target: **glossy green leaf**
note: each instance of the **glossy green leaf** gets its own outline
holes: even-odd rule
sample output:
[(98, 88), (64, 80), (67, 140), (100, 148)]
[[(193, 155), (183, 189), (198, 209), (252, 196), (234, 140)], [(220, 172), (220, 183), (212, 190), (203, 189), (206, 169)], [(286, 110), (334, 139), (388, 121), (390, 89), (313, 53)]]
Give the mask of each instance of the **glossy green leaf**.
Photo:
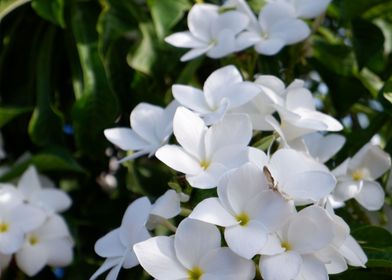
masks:
[(0, 0), (0, 23), (4, 17), (22, 5), (27, 3), (31, 1), (32, 0)]
[(31, 5), (38, 15), (47, 20), (64, 28), (65, 27), (64, 10), (66, 0), (32, 0), (32, 4)]
[(187, 10), (191, 7), (190, 0), (148, 0), (147, 2), (150, 9), (153, 20), (158, 38), (162, 39), (169, 34), (171, 29), (183, 16), (186, 10)]

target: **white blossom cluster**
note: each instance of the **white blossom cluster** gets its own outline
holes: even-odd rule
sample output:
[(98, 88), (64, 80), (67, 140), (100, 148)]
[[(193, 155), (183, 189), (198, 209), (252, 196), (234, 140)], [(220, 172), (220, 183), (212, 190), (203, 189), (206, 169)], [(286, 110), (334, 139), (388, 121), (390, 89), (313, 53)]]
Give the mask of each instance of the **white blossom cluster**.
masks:
[[(116, 279), (121, 268), (130, 268), (139, 264), (154, 278), (160, 280), (190, 279), (239, 280), (253, 279), (258, 272), (264, 280), (301, 280), (328, 279), (328, 275), (343, 272), (350, 266), (366, 267), (367, 257), (350, 233), (348, 224), (334, 213), (333, 208), (344, 206), (345, 201), (353, 198), (368, 210), (379, 210), (384, 202), (384, 191), (377, 181), (391, 166), (390, 156), (376, 146), (368, 144), (332, 171), (324, 164), (344, 146), (345, 138), (337, 134), (326, 134), (344, 129), (339, 121), (317, 110), (313, 96), (300, 79), (287, 86), (275, 76), (260, 75), (253, 81), (245, 81), (236, 67), (229, 65), (214, 71), (207, 79), (201, 89), (185, 85), (172, 85), (174, 100), (166, 109), (146, 104), (139, 104), (131, 114), (131, 128), (113, 128), (105, 131), (106, 138), (123, 149), (137, 151), (126, 159), (143, 155), (154, 155), (166, 165), (184, 175), (188, 184), (193, 188), (204, 189), (216, 188), (218, 196), (205, 198), (186, 214), (181, 211), (182, 220), (177, 228), (167, 220), (179, 216), (182, 194), (170, 189), (152, 205), (147, 197), (140, 198), (129, 206), (119, 227), (97, 241), (95, 251), (107, 260), (91, 279), (110, 269), (107, 279)], [(267, 153), (251, 144), (260, 132), (264, 139), (271, 138)], [(175, 233), (171, 236), (152, 236), (154, 225), (163, 224)], [(170, 144), (169, 139), (172, 132), (176, 140)]]
[(228, 55), (232, 53), (241, 51), (252, 46), (259, 53), (265, 55), (276, 55), (284, 46), (294, 44), (303, 41), (310, 35), (311, 31), (304, 19), (312, 19), (322, 14), (326, 9), (331, 0), (268, 0), (259, 12), (257, 18), (245, 0), (228, 0), (221, 6), (210, 4), (197, 4), (193, 6), (188, 15), (188, 25), (189, 31), (179, 32), (166, 37), (166, 42), (176, 47), (183, 48), (190, 48), (191, 50), (181, 57), (182, 61), (190, 60), (204, 54), (212, 58), (220, 58)]
[(73, 241), (67, 225), (63, 218), (59, 213), (64, 211), (71, 206), (71, 199), (66, 193), (56, 188), (48, 178), (38, 174), (35, 167), (31, 166), (24, 173), (19, 180), (16, 186), (9, 184), (0, 184), (0, 276), (2, 271), (9, 265), (13, 257), (19, 269), (29, 276), (33, 276), (40, 272), (47, 265), (54, 267), (63, 267), (68, 265), (72, 262), (73, 256)]

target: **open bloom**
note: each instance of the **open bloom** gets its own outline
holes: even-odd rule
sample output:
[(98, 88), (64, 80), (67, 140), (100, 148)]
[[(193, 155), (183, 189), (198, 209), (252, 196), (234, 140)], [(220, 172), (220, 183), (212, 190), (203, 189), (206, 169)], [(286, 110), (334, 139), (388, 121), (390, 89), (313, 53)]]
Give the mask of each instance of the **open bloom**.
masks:
[(182, 48), (191, 48), (191, 50), (181, 57), (181, 61), (185, 61), (193, 59), (205, 53), (212, 58), (220, 58), (236, 51), (236, 36), (248, 25), (248, 18), (242, 13), (235, 11), (228, 11), (221, 13), (219, 11), (219, 6), (208, 4), (196, 4), (191, 9), (188, 15), (188, 25), (189, 31), (175, 33), (165, 38), (166, 42), (174, 46)]
[(328, 246), (334, 240), (334, 229), (332, 221), (324, 209), (317, 206), (310, 206), (291, 216), (289, 221), (278, 231), (275, 237), (277, 240), (276, 253), (271, 252), (269, 255), (262, 255), (260, 259), (260, 269), (263, 279), (267, 280), (316, 279), (328, 279), (328, 273), (324, 263), (316, 257), (315, 253), (320, 250)]
[(265, 190), (267, 183), (261, 170), (250, 162), (233, 171), (228, 172), (223, 176), (218, 185), (218, 198), (208, 198), (199, 203), (195, 208), (189, 217), (195, 219), (225, 227), (224, 236), (229, 247), (237, 254), (245, 258), (250, 259), (260, 251), (265, 245), (269, 233), (276, 231), (285, 221), (289, 217), (293, 210), (293, 206), (281, 196), (277, 193), (271, 190)]
[(127, 209), (125, 213), (120, 227), (111, 231), (97, 241), (95, 245), (95, 250), (97, 254), (106, 259), (100, 268), (91, 276), (91, 280), (96, 279), (101, 274), (110, 269), (110, 271), (106, 279), (109, 280), (116, 280), (121, 268), (129, 269), (139, 264), (132, 247), (136, 243), (147, 239), (151, 236), (145, 226), (146, 223), (150, 214), (151, 204), (147, 197), (143, 197), (133, 202)]
[(24, 244), (16, 254), (16, 262), (19, 268), (30, 277), (36, 275), (46, 265), (54, 267), (61, 267), (69, 265), (72, 262), (73, 256), (72, 246), (73, 248), (73, 242), (65, 222), (60, 215), (51, 215), (41, 227), (30, 232), (26, 235)]
[(136, 151), (135, 153), (122, 159), (121, 161), (131, 160), (146, 154), (153, 156), (158, 148), (167, 143), (172, 133), (172, 124), (174, 113), (178, 105), (176, 102), (172, 102), (164, 109), (157, 106), (145, 103), (141, 103), (135, 107), (130, 116), (130, 123), (132, 128), (115, 128), (107, 129), (103, 132), (108, 140), (123, 150), (129, 150)]
[(38, 208), (24, 203), (20, 194), (13, 186), (8, 185), (0, 186), (0, 253), (7, 255), (12, 254), (19, 250), (23, 243), (25, 234), (41, 226), (44, 222), (46, 218), (45, 212)]
[(203, 91), (190, 86), (180, 85), (173, 85), (172, 89), (174, 98), (182, 105), (190, 109), (199, 114), (204, 120), (207, 125), (212, 124), (222, 119), (225, 113), (248, 102), (256, 96), (261, 90), (251, 82), (244, 81), (236, 66), (230, 65), (221, 68), (213, 72), (207, 79), (204, 84)]
[[(294, 44), (304, 40), (310, 34), (310, 30), (306, 23), (299, 19), (295, 18), (289, 6), (278, 3), (268, 3), (261, 9), (257, 20), (253, 19), (249, 22), (258, 22), (258, 24), (252, 24), (248, 25), (247, 30), (241, 33), (238, 37), (238, 41), (237, 46), (240, 51), (250, 46), (254, 45), (256, 51), (265, 55), (274, 55), (280, 51), (284, 46)], [(240, 10), (245, 10), (242, 6), (247, 4), (244, 3), (239, 5)], [(246, 13), (250, 17), (255, 17), (253, 13)]]
[[(34, 205), (43, 209), (50, 214), (56, 212), (61, 212), (66, 210), (70, 207), (72, 202), (70, 198), (63, 190), (57, 189), (51, 185), (44, 185), (39, 176), (35, 167), (31, 165), (23, 174), (18, 182), (17, 188), (22, 195), (24, 200), (30, 204)], [(47, 182), (51, 182), (47, 178)]]
[(349, 158), (333, 171), (337, 177), (338, 183), (334, 192), (333, 193), (332, 198), (337, 201), (343, 202), (349, 199), (353, 198), (364, 207), (369, 210), (377, 210), (381, 208), (384, 202), (385, 192), (376, 180), (384, 174), (391, 167), (391, 160), (389, 155), (376, 146), (368, 144), (363, 147), (351, 158)]
[(177, 145), (165, 145), (156, 152), (156, 157), (170, 167), (176, 170), (186, 174), (186, 178), (190, 185), (196, 188), (206, 189), (215, 187), (220, 177), (228, 170), (238, 167), (248, 161), (248, 144), (252, 136), (252, 129), (250, 120), (246, 115), (238, 114), (231, 114), (227, 115), (219, 122), (208, 128), (200, 117), (194, 113), (183, 107), (179, 107), (174, 117), (173, 126), (175, 136), (181, 147)]
[(255, 268), (253, 262), (242, 258), (233, 253), (230, 249), (221, 247), (221, 238), (219, 230), (214, 226), (206, 223), (191, 219), (185, 219), (179, 225), (175, 235), (170, 237), (164, 236), (160, 236), (152, 238), (134, 245), (134, 250), (141, 265), (148, 273), (158, 280), (204, 279), (209, 280), (251, 280), (255, 275)]

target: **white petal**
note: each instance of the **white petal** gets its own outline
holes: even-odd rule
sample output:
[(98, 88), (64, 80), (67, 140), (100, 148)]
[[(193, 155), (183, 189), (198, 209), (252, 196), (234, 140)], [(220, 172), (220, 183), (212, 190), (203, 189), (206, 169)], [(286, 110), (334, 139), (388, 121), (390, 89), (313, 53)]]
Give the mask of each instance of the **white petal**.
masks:
[(163, 218), (168, 219), (172, 218), (176, 216), (180, 213), (181, 209), (180, 208), (180, 197), (178, 193), (176, 191), (172, 190), (168, 190), (162, 196), (157, 199), (153, 205), (151, 210), (150, 213), (151, 214), (163, 217)]
[(200, 265), (205, 273), (202, 277), (202, 279), (211, 280), (221, 279), (230, 280), (236, 280), (240, 279), (249, 280), (254, 279), (255, 275), (255, 267), (253, 262), (240, 257), (232, 252), (229, 248), (218, 248), (207, 253), (203, 258)]
[(23, 246), (21, 250), (16, 253), (16, 261), (19, 268), (26, 274), (31, 277), (35, 275), (46, 265), (48, 258), (48, 254), (46, 246), (42, 244), (37, 244), (33, 246), (27, 245)]
[(288, 230), (288, 241), (293, 250), (302, 254), (311, 253), (321, 249), (325, 247), (333, 241), (334, 235), (334, 228), (331, 220), (324, 209), (316, 206), (310, 206), (300, 211), (290, 223)]
[(11, 184), (0, 184), (0, 206), (1, 211), (5, 213), (22, 204), (24, 199), (25, 199), (23, 194)]
[(90, 280), (94, 280), (95, 279), (100, 275), (106, 271), (114, 267), (120, 263), (121, 263), (122, 257), (117, 257), (119, 258), (109, 258), (104, 261), (104, 262), (99, 268), (90, 278)]
[(355, 197), (355, 198), (358, 202), (359, 203), (368, 210), (373, 211), (380, 210), (384, 203), (385, 194), (383, 189), (378, 182), (366, 181), (364, 181), (362, 187), (360, 191)]
[(95, 251), (99, 256), (108, 258), (113, 257), (117, 257), (121, 256), (125, 248), (123, 244), (121, 242), (119, 234), (119, 228), (114, 230), (113, 230), (108, 233), (96, 241), (94, 248)]
[(158, 136), (155, 131), (156, 131), (155, 127), (160, 121), (163, 115), (163, 108), (153, 105), (146, 103), (139, 103), (133, 110), (131, 113), (130, 118), (131, 125), (133, 130), (145, 140), (150, 143), (161, 142), (162, 139), (158, 139)]
[(268, 234), (266, 243), (264, 247), (259, 251), (259, 254), (264, 255), (275, 255), (283, 253), (286, 250), (281, 246), (281, 242), (279, 238), (276, 234), (272, 233), (274, 234)]
[(109, 272), (105, 279), (106, 280), (116, 280), (120, 271), (122, 266), (120, 265), (122, 264), (117, 264), (119, 265), (114, 266)]
[(109, 129), (105, 129), (104, 132), (105, 137), (112, 143), (117, 146), (121, 148), (123, 150), (141, 150), (146, 148), (149, 144), (146, 140), (141, 137), (135, 132), (132, 129), (128, 128), (113, 128)]
[(285, 85), (280, 79), (275, 76), (271, 75), (261, 75), (256, 78), (255, 83), (261, 85), (270, 89), (277, 94), (278, 94), (282, 93), (285, 89)]
[(34, 193), (31, 197), (31, 198), (30, 202), (34, 204), (43, 208), (43, 209), (58, 212), (62, 212), (66, 210), (71, 206), (72, 202), (71, 198), (63, 191), (56, 189), (43, 189), (39, 191)]
[(231, 53), (235, 52), (236, 48), (235, 35), (232, 30), (226, 29), (222, 29), (224, 30), (220, 31), (216, 39), (215, 37), (216, 42), (211, 49), (208, 50), (207, 55), (208, 56), (215, 59), (223, 57)]
[(211, 110), (205, 100), (203, 91), (200, 90), (196, 88), (190, 86), (180, 85), (173, 85), (172, 88), (173, 95), (176, 100), (182, 105), (196, 112), (201, 113), (207, 113), (211, 111)]
[(271, 38), (262, 41), (256, 44), (255, 45), (255, 49), (258, 53), (269, 56), (277, 54), (285, 45), (285, 43), (283, 39), (275, 38)]
[(203, 143), (205, 134), (207, 130), (207, 128), (204, 123), (203, 120), (194, 113), (187, 109), (183, 107), (179, 107), (176, 112), (174, 118), (173, 122), (173, 126), (174, 134), (178, 142), (188, 153), (192, 154), (195, 158), (202, 159), (204, 155), (204, 147)]
[(136, 238), (140, 234), (140, 230), (144, 229), (151, 211), (151, 204), (147, 197), (143, 197), (136, 200), (129, 205), (123, 217), (119, 233), (120, 239), (125, 247), (131, 246)]
[(286, 108), (291, 111), (293, 111), (299, 108), (305, 108), (309, 110), (315, 110), (315, 101), (310, 91), (304, 88), (295, 88), (290, 90), (289, 90), (286, 97)]
[(190, 155), (186, 153), (184, 149), (176, 145), (166, 145), (157, 150), (155, 156), (161, 161), (171, 168), (183, 173), (188, 174), (197, 174), (203, 171), (199, 162), (195, 158)]
[(325, 265), (312, 255), (304, 255), (306, 256), (302, 256), (303, 261), (299, 275), (300, 275), (300, 279), (314, 279), (327, 280), (329, 279), (327, 270), (326, 269)]
[(183, 62), (194, 59), (195, 58), (202, 55), (203, 54), (207, 52), (213, 47), (212, 45), (208, 45), (203, 47), (197, 48), (192, 49), (184, 54), (180, 59)]
[(216, 36), (221, 30), (225, 29), (229, 29), (235, 34), (237, 34), (243, 30), (244, 30), (247, 25), (249, 21), (249, 19), (243, 14), (239, 12), (235, 11), (229, 11), (219, 15), (213, 23), (211, 27), (211, 32), (213, 36)]
[(299, 17), (306, 18), (314, 18), (318, 16), (324, 12), (331, 1), (332, 0), (297, 0), (296, 10), (298, 18)]
[(226, 228), (224, 233), (225, 239), (227, 243), (231, 250), (242, 257), (249, 259), (253, 258), (265, 245), (267, 240), (268, 231), (263, 224), (257, 221), (252, 220), (245, 226), (237, 225)]
[(38, 191), (42, 188), (38, 175), (36, 168), (34, 166), (30, 166), (22, 175), (20, 179), (19, 178), (18, 187), (17, 185), (18, 190), (22, 192), (27, 198), (31, 196), (34, 192)]
[(283, 19), (277, 22), (270, 28), (269, 32), (271, 37), (281, 39), (288, 45), (294, 44), (302, 41), (306, 39), (310, 35), (311, 31), (307, 24), (303, 21), (299, 19), (294, 19), (286, 18), (288, 19)]
[(339, 248), (339, 252), (344, 256), (350, 266), (357, 266), (365, 267), (365, 265), (367, 261), (368, 260), (366, 255), (360, 246), (357, 242), (352, 236), (348, 236), (346, 240), (343, 245)]
[(205, 46), (205, 42), (200, 41), (200, 40), (193, 36), (190, 32), (186, 31), (187, 32), (181, 32), (175, 33), (165, 38), (165, 42), (166, 42), (176, 47), (185, 48), (197, 48)]
[(31, 231), (41, 226), (45, 221), (47, 217), (44, 211), (36, 207), (25, 204), (21, 205), (19, 205), (13, 212), (12, 210), (11, 218), (14, 224), (16, 224), (26, 233)]
[(193, 210), (189, 218), (196, 219), (204, 222), (213, 224), (225, 227), (234, 225), (238, 223), (236, 219), (225, 209), (217, 198), (207, 198), (199, 203)]
[(253, 163), (255, 165), (261, 170), (263, 170), (263, 167), (267, 165), (268, 161), (268, 157), (267, 156), (262, 150), (252, 147), (251, 146), (248, 150), (248, 154), (249, 162)]
[(290, 280), (295, 279), (299, 272), (302, 264), (302, 259), (300, 255), (293, 251), (285, 252), (274, 256), (261, 256), (259, 265), (260, 269), (263, 279), (268, 280)]
[(177, 258), (186, 268), (191, 269), (195, 266), (197, 266), (202, 258), (207, 252), (220, 247), (221, 241), (220, 233), (217, 227), (207, 223), (192, 219), (185, 219), (180, 223), (176, 232), (174, 243)]
[(174, 238), (172, 237), (161, 236), (157, 237), (151, 238), (145, 241), (135, 244), (133, 248), (136, 255), (141, 265), (149, 274), (155, 278), (160, 279), (185, 279), (188, 277), (187, 270), (181, 265), (176, 256), (174, 248)]
[(53, 240), (47, 243), (48, 255), (48, 265), (55, 267), (63, 267), (67, 266), (72, 262), (73, 258), (72, 242), (65, 238), (61, 239)]
[(317, 159), (323, 163), (327, 161), (335, 155), (343, 146), (345, 142), (345, 137), (341, 135), (335, 134), (331, 134), (323, 136), (319, 133), (314, 133), (304, 136), (304, 140), (308, 150), (312, 157)]
[[(231, 169), (236, 168), (248, 162), (249, 152), (250, 147), (245, 147), (242, 145), (228, 145), (218, 150), (213, 154), (212, 158), (212, 162), (217, 163), (219, 163), (226, 167), (226, 171)], [(223, 175), (223, 173), (220, 174)]]
[(62, 216), (56, 214), (52, 214), (45, 222), (41, 227), (34, 231), (39, 237), (46, 240), (55, 239), (66, 237), (68, 238), (71, 236), (66, 223)]
[(316, 255), (316, 256), (325, 266), (328, 272), (328, 274), (335, 274), (343, 272), (344, 271), (348, 269), (347, 264), (343, 256), (334, 248), (330, 246), (318, 251)]
[(0, 233), (0, 253), (3, 254), (8, 255), (12, 254), (16, 252), (22, 247), (24, 240), (24, 236), (22, 231), (18, 229), (13, 230), (9, 228), (9, 231), (4, 233)]
[(213, 162), (214, 163), (210, 164), (207, 170), (202, 170), (199, 174), (191, 175), (186, 175), (186, 178), (188, 182), (192, 187), (202, 189), (210, 189), (216, 187), (218, 182), (221, 177), (228, 169), (228, 168), (223, 165), (219, 163)]
[(252, 136), (252, 127), (251, 122), (248, 116), (241, 114), (229, 114), (224, 117), (221, 121), (215, 124), (211, 127), (208, 130), (205, 137), (206, 155), (211, 155), (221, 148), (230, 145), (236, 145), (247, 146)]
[(243, 31), (245, 32), (241, 32), (236, 38), (236, 43), (235, 41), (236, 46), (236, 50), (234, 51), (240, 51), (252, 46), (262, 40), (261, 39), (261, 38), (257, 33), (248, 31)]
[(218, 6), (209, 4), (195, 4), (191, 9), (188, 15), (188, 27), (192, 34), (198, 38), (208, 42), (211, 38), (210, 30), (213, 21), (219, 16), (218, 11)]
[(203, 88), (204, 93), (208, 96), (212, 95), (213, 93), (221, 87), (226, 87), (229, 85), (242, 82), (243, 80), (241, 75), (239, 71), (236, 67), (232, 65), (228, 65), (228, 66), (223, 67), (216, 70), (211, 74), (210, 75), (205, 82)]
[(355, 181), (351, 180), (343, 180), (341, 181), (338, 177), (338, 182), (333, 192), (333, 198), (339, 201), (343, 202), (347, 200), (357, 196), (361, 190), (361, 186), (360, 182)]
[(203, 114), (203, 119), (206, 124), (207, 125), (211, 125), (216, 123), (222, 120), (228, 110), (230, 105), (230, 101), (228, 99), (224, 98), (223, 98), (221, 103), (220, 103), (218, 107), (214, 112), (206, 114)]

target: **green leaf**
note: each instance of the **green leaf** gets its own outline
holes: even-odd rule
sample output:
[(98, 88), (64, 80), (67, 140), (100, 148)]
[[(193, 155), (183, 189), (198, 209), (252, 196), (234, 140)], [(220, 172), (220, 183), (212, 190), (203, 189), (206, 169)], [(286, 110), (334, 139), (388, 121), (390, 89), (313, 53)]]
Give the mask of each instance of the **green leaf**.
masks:
[(21, 6), (22, 5), (27, 3), (31, 1), (32, 0), (0, 0), (0, 21), (1, 23), (2, 19), (14, 10)]
[(33, 108), (23, 107), (0, 107), (0, 128), (1, 128), (13, 119), (20, 115), (31, 111), (32, 109)]
[(38, 15), (47, 20), (64, 28), (66, 26), (64, 18), (64, 14), (65, 0), (32, 0), (32, 6)]
[(100, 158), (104, 157), (104, 151), (106, 144), (103, 134), (103, 130), (112, 125), (118, 113), (118, 102), (110, 86), (103, 63), (98, 50), (98, 35), (95, 28), (96, 19), (95, 14), (90, 12), (94, 4), (91, 2), (79, 2), (74, 5), (71, 20), (72, 28), (77, 44), (77, 48), (80, 60), (80, 64), (83, 75), (83, 83), (81, 96), (76, 96), (77, 99), (72, 108), (73, 123), (76, 141), (79, 148), (83, 154), (87, 155), (91, 158)]
[(146, 74), (152, 74), (152, 69), (154, 65), (157, 58), (157, 53), (156, 49), (157, 39), (153, 27), (150, 23), (141, 23), (139, 27), (141, 31), (142, 35), (142, 40), (141, 42), (135, 51), (129, 53), (127, 57), (127, 61), (130, 66), (135, 69)]
[(383, 33), (380, 28), (371, 22), (360, 19), (356, 19), (352, 21), (353, 40), (353, 44), (356, 57), (358, 64), (360, 69), (366, 66), (377, 71), (382, 71), (384, 67), (384, 62), (385, 60), (383, 55), (384, 51), (384, 41), (385, 41)]
[(157, 35), (159, 39), (163, 39), (167, 35), (168, 35), (172, 27), (176, 25), (178, 21), (182, 18), (184, 14), (191, 6), (190, 0), (148, 0), (147, 3), (150, 9)]
[(53, 94), (52, 79), (52, 58), (55, 50), (54, 46), (56, 31), (55, 27), (50, 27), (42, 39), (41, 46), (37, 58), (36, 78), (37, 98), (37, 106), (35, 109), (30, 121), (28, 130), (31, 138), (34, 143), (40, 146), (57, 145), (64, 143), (63, 122), (61, 115), (52, 105), (51, 99)]
[(373, 7), (384, 3), (387, 3), (391, 0), (354, 0), (356, 1), (350, 0), (343, 0), (339, 1), (336, 1), (338, 6), (340, 7), (342, 19), (343, 18), (347, 20), (352, 20), (352, 19), (361, 15), (369, 10)]

